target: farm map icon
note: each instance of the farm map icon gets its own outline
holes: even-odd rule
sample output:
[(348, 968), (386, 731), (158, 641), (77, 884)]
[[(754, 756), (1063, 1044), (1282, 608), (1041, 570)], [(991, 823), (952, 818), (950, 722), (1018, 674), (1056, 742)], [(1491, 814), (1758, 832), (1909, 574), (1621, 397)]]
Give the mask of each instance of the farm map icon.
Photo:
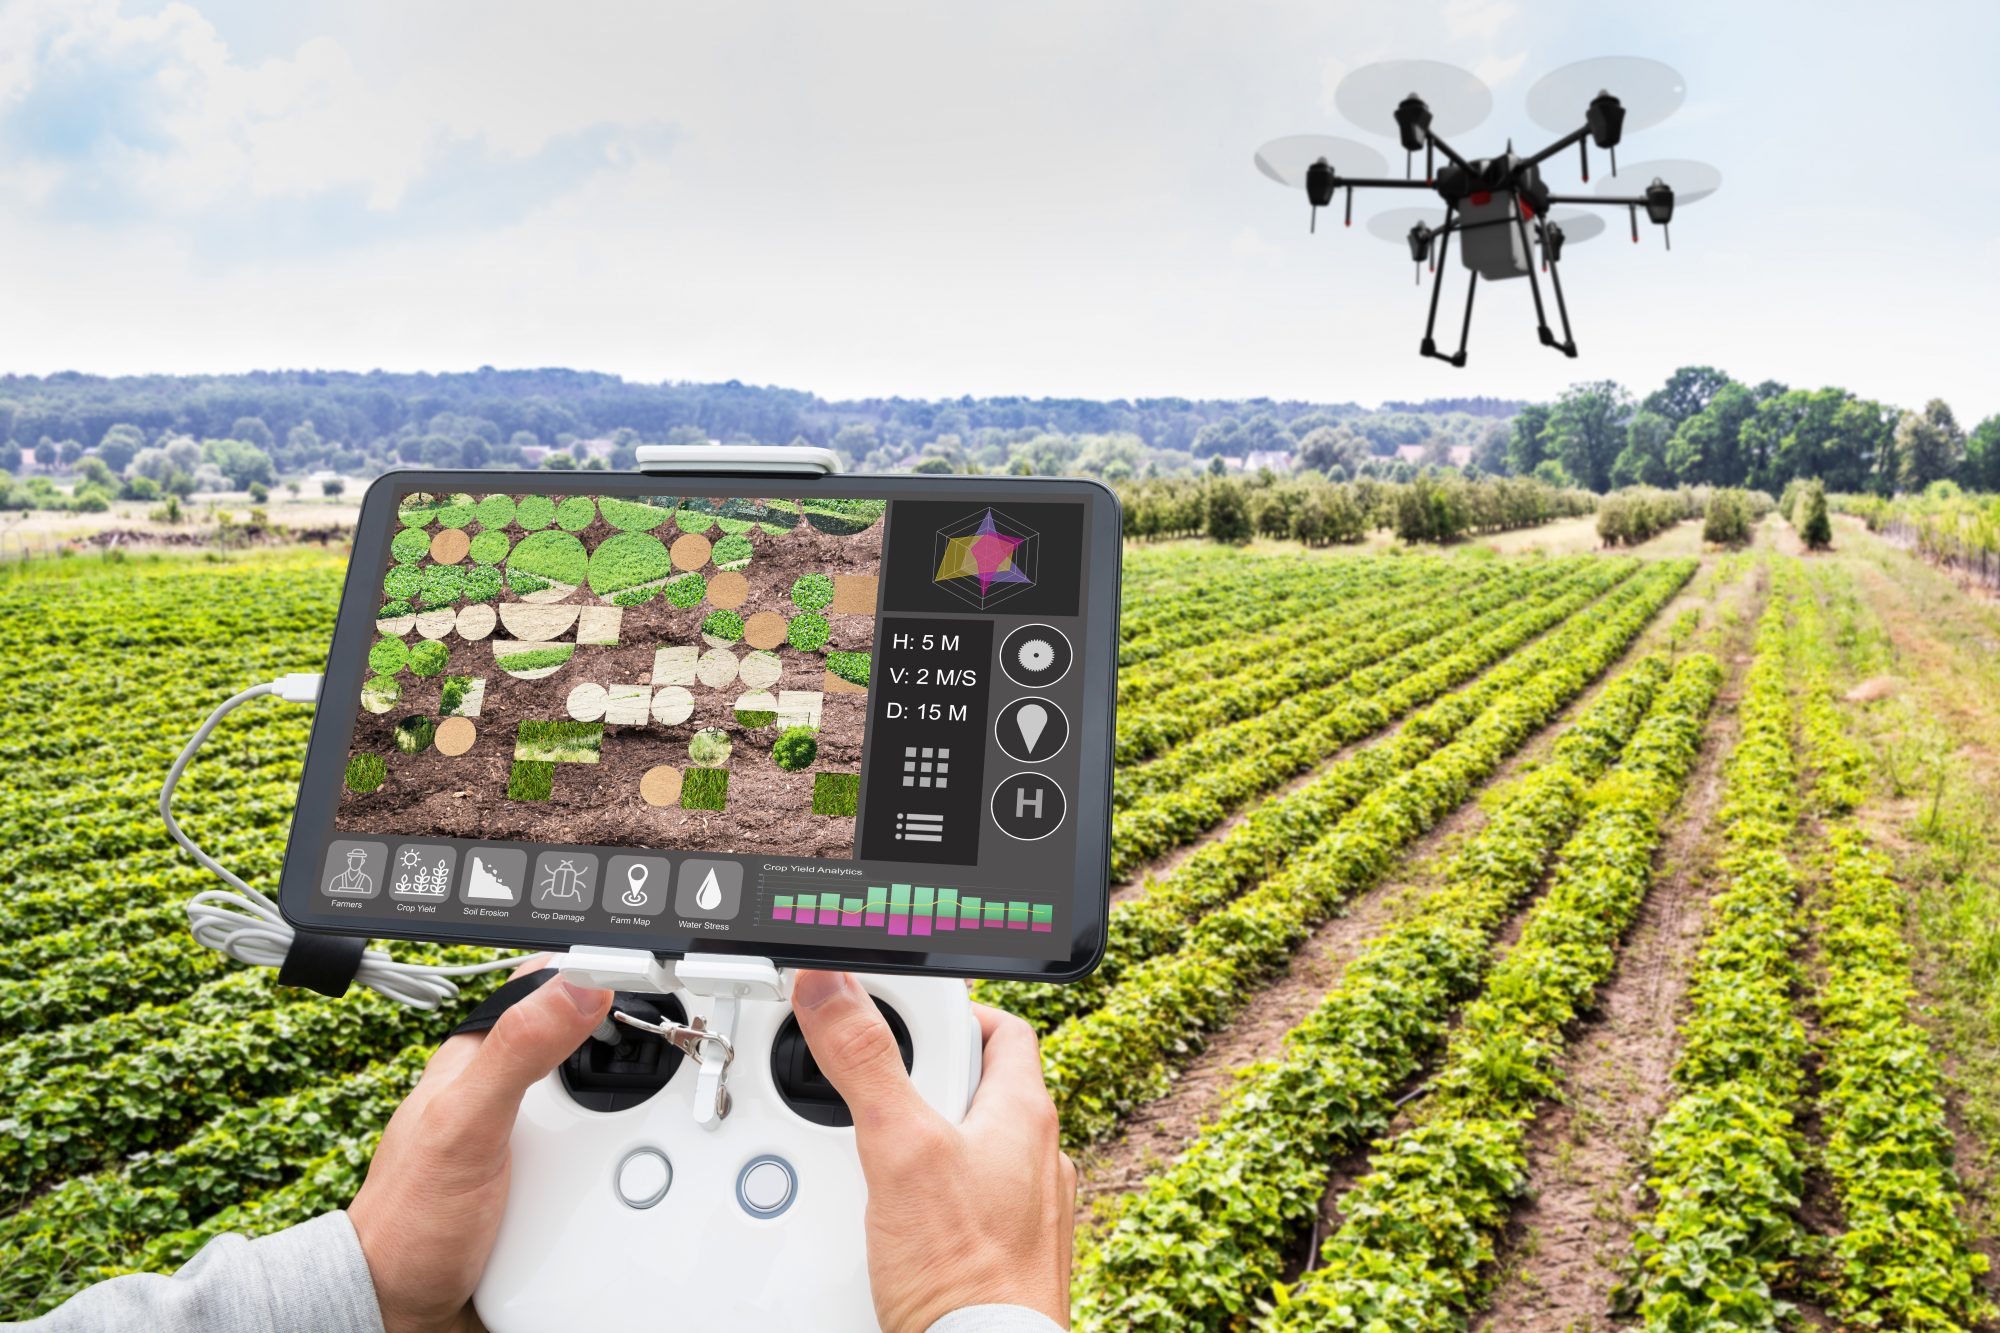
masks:
[(1040, 534), (990, 507), (976, 517), (937, 531), (934, 541), (935, 584), (983, 611), (1036, 585)]

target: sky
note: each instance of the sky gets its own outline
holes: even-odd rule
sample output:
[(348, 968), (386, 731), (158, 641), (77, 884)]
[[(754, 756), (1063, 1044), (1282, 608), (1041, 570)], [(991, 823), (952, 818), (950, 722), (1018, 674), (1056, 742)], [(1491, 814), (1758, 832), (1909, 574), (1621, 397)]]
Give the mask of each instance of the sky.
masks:
[[(1745, 380), (1840, 386), (1905, 407), (1942, 395), (1968, 423), (2000, 409), (1987, 338), (2000, 291), (2000, 111), (1990, 57), (2000, 44), (2000, 5), (1961, 3), (1587, 3), (1556, 0), (1175, 3), (1171, 0), (1011, 0), (1007, 4), (472, 0), (0, 0), (0, 372), (221, 372), (280, 367), (417, 370), (569, 365), (650, 381), (731, 379), (849, 395), (1253, 396), (1355, 402), (1470, 395), (1548, 398), (1577, 380), (1614, 378), (1643, 393), (1679, 364), (1714, 364)], [(1687, 103), (1662, 125), (1628, 134), (1620, 159), (1699, 158), (1721, 169), (1722, 190), (1677, 216), (1670, 254), (1649, 226), (1632, 246), (1622, 221), (1563, 255), (1578, 360), (1539, 347), (1525, 283), (1481, 294), (1466, 369), (1417, 357), (1427, 300), (1402, 249), (1367, 234), (1367, 217), (1412, 202), (1398, 193), (1359, 197), (1355, 227), (1307, 233), (1305, 200), (1253, 171), (1252, 151), (1285, 133), (1334, 133), (1396, 148), (1343, 118), (1334, 93), (1346, 72), (1375, 60), (1423, 57), (1467, 66), (1493, 88), (1493, 116), (1457, 141), (1471, 156), (1548, 139), (1524, 114), (1526, 90), (1550, 68), (1605, 54), (1652, 56), (1685, 75)], [(1576, 186), (1573, 153), (1550, 164), (1557, 188)], [(1453, 330), (1464, 284), (1452, 282), (1440, 326)]]

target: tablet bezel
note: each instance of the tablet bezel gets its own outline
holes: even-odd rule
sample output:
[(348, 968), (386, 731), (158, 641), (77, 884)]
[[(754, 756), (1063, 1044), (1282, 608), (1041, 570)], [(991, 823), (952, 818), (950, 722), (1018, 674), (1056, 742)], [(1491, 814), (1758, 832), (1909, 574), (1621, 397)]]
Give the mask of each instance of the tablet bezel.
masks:
[(857, 474), (799, 477), (576, 471), (408, 469), (385, 473), (365, 492), (303, 772), (278, 895), (280, 911), (293, 926), (333, 934), (541, 950), (578, 945), (635, 947), (627, 932), (582, 930), (555, 941), (442, 929), (397, 929), (398, 921), (313, 910), (319, 865), (334, 828), (369, 642), (374, 638), (382, 563), (399, 520), (394, 496), (405, 491), (572, 495), (882, 499), (964, 500), (969, 503), (1086, 501), (1084, 634), (1081, 653), (1085, 706), (1077, 727), (1085, 766), (1077, 795), (1076, 894), (1068, 959), (1038, 960), (934, 949), (927, 952), (680, 937), (653, 952), (671, 958), (689, 951), (770, 958), (781, 965), (903, 974), (1072, 981), (1088, 974), (1102, 958), (1108, 913), (1112, 769), (1123, 521), (1116, 493), (1090, 479)]

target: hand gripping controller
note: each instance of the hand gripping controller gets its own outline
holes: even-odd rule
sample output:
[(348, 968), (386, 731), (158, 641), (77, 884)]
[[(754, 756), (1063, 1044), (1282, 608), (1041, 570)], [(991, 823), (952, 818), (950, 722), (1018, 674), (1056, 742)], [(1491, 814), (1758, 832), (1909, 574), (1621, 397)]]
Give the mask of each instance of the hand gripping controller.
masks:
[[(647, 954), (577, 949), (556, 964), (571, 980), (619, 990), (617, 1007), (641, 1022), (686, 1032), (701, 1019), (702, 1034), (676, 1043), (621, 1022), (615, 1043), (594, 1038), (525, 1095), (512, 1137), (512, 1175), (506, 1212), (474, 1301), (490, 1333), (533, 1333), (580, 1328), (876, 1330), (862, 1227), (866, 1192), (847, 1110), (806, 1050), (788, 1000), (790, 978), (763, 960), (692, 956), (667, 969)], [(943, 978), (860, 976), (888, 1018), (916, 1087), (926, 1102), (954, 1123), (961, 1120), (979, 1079), (982, 1040), (963, 981)]]

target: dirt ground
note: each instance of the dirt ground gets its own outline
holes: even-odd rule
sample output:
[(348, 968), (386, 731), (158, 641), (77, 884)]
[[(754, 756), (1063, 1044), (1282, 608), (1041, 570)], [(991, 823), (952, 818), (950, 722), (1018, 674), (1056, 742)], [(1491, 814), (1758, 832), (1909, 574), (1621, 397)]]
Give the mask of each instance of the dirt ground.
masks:
[[(617, 646), (579, 646), (563, 668), (540, 680), (519, 680), (496, 667), (492, 638), (473, 642), (448, 634), (449, 661), (441, 673), (426, 680), (400, 672), (403, 695), (395, 707), (380, 716), (361, 709), (351, 751), (385, 755), (390, 778), (372, 794), (343, 793), (337, 825), (344, 832), (650, 847), (843, 859), (853, 855), (855, 819), (809, 813), (815, 773), (859, 771), (867, 694), (826, 692), (817, 758), (806, 772), (785, 772), (770, 757), (776, 728), (745, 729), (735, 720), (733, 702), (747, 687), (738, 681), (718, 689), (692, 685), (696, 711), (680, 725), (606, 726), (600, 762), (556, 764), (553, 795), (545, 801), (511, 800), (505, 796), (519, 721), (566, 718), (567, 695), (577, 683), (647, 684), (659, 646), (704, 645), (697, 628), (713, 606), (678, 608), (660, 597), (624, 611)], [(747, 621), (756, 612), (794, 613), (788, 591), (801, 573), (876, 575), (883, 533), (879, 525), (853, 537), (837, 537), (803, 526), (780, 537), (757, 531), (751, 538), (756, 554), (744, 571), (750, 596), (736, 611)], [(726, 811), (714, 812), (648, 805), (639, 794), (639, 777), (654, 766), (692, 767), (687, 742), (703, 728), (721, 728), (732, 740)], [(471, 751), (451, 758), (431, 747), (413, 756), (396, 751), (394, 725), (409, 715), (437, 718), (444, 675), (484, 677), (486, 690)], [(824, 689), (825, 656), (780, 646), (783, 676), (771, 691)], [(828, 609), (832, 649), (868, 651), (873, 640), (873, 615), (834, 614)], [(615, 531), (599, 517), (581, 535), (587, 550)], [(604, 605), (585, 585), (563, 604)]]

